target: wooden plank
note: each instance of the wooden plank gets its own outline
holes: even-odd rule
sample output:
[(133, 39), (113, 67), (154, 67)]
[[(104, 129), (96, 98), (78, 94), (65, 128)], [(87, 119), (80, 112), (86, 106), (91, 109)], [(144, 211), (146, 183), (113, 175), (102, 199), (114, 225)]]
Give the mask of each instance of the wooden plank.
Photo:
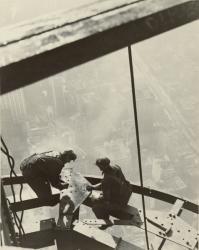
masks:
[(130, 4), (123, 7), (109, 10), (84, 19), (75, 21), (69, 24), (51, 31), (46, 32), (23, 40), (15, 43), (11, 43), (6, 46), (1, 47), (0, 51), (1, 55), (0, 62), (1, 68), (0, 72), (2, 83), (2, 93), (4, 93), (39, 80), (93, 59), (122, 48), (130, 44), (138, 42), (174, 28), (199, 18), (199, 3), (197, 0), (193, 1), (189, 0), (167, 0), (163, 1), (155, 0), (144, 0)]

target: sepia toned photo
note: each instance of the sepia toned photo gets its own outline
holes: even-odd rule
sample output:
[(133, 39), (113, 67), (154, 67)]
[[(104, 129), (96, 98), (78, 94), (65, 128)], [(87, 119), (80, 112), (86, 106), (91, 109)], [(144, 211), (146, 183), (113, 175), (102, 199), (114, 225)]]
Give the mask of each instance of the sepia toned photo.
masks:
[(197, 250), (199, 234), (199, 74), (199, 0), (193, 0), (36, 0), (0, 0), (0, 72), (1, 182), (1, 249), (10, 250), (42, 249), (53, 250)]

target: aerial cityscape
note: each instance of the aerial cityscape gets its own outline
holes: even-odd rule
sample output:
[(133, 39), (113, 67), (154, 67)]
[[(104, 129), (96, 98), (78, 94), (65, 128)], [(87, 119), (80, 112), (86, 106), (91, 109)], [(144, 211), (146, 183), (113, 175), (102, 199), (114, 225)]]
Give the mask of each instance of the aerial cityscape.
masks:
[[(20, 174), (19, 165), (24, 158), (36, 152), (55, 150), (73, 149), (78, 155), (75, 167), (83, 174), (89, 174), (102, 175), (94, 165), (97, 158), (106, 156), (121, 167), (126, 177), (133, 183), (139, 184), (139, 173), (133, 111), (132, 96), (127, 49), (121, 50), (43, 80), (31, 85), (6, 94), (1, 97), (1, 133), (15, 161), (16, 172)], [(162, 190), (180, 196), (197, 203), (199, 194), (198, 182), (199, 174), (198, 168), (199, 160), (199, 108), (199, 87), (198, 82), (199, 70), (198, 66), (199, 56), (196, 52), (196, 44), (199, 44), (199, 33), (195, 32), (199, 25), (197, 21), (133, 46), (134, 76), (135, 80), (141, 148), (142, 163), (145, 186)], [(167, 209), (159, 201), (146, 199), (147, 209)], [(10, 174), (7, 161), (3, 156), (1, 162), (1, 171), (2, 175)], [(134, 242), (139, 243), (143, 236), (143, 232), (134, 232)], [(185, 214), (185, 219), (196, 228), (197, 226), (195, 218)], [(126, 238), (131, 237), (132, 231), (123, 228), (118, 229)], [(138, 197), (133, 195), (131, 200), (134, 205), (140, 202)]]

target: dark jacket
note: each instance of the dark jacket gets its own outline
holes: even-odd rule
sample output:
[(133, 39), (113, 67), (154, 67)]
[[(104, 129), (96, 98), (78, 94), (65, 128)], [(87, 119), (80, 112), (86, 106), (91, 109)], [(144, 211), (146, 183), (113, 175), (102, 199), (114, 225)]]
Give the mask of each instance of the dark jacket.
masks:
[(50, 182), (52, 186), (56, 188), (61, 189), (61, 185), (59, 177), (59, 175), (61, 171), (64, 166), (64, 162), (62, 161), (61, 156), (60, 154), (55, 154), (55, 152), (51, 150), (52, 154), (49, 152), (38, 154), (34, 154), (27, 158), (23, 160), (23, 161), (20, 166), (23, 176), (24, 176), (31, 179), (32, 178), (43, 177), (44, 181), (46, 180)]
[(106, 173), (104, 173), (104, 177), (102, 181), (102, 186), (103, 196), (105, 200), (111, 202), (121, 204), (125, 204), (127, 203), (132, 192), (130, 184), (126, 179), (123, 174), (121, 168), (117, 165), (113, 166), (110, 166), (110, 167)]

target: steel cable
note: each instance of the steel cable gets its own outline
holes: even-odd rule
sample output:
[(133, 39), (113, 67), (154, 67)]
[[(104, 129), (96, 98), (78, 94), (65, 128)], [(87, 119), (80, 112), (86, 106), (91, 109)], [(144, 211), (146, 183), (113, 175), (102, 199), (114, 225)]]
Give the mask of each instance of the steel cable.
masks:
[[(128, 49), (129, 62), (130, 72), (131, 81), (132, 91), (133, 102), (134, 116), (135, 126), (136, 136), (137, 146), (138, 160), (140, 179), (140, 183), (143, 190), (143, 178), (142, 171), (141, 152), (140, 148), (139, 131), (138, 120), (137, 111), (136, 96), (135, 91), (135, 87), (133, 69), (133, 65), (132, 56), (131, 47), (129, 44)], [(145, 233), (147, 248), (148, 250), (150, 249), (149, 247), (149, 243), (147, 229), (146, 215), (145, 202), (144, 195), (142, 192), (141, 197), (142, 195), (142, 201), (144, 220), (145, 229)]]
[[(5, 142), (4, 141), (1, 135), (1, 142), (3, 146), (2, 148), (1, 146), (1, 151), (6, 155), (10, 168), (10, 178), (13, 178), (13, 174), (16, 178), (18, 176), (14, 170), (15, 163), (14, 159), (10, 154)], [(21, 219), (17, 214), (17, 213), (12, 211), (13, 213), (14, 220), (19, 232), (19, 235), (25, 234), (25, 232), (23, 228), (22, 223), (24, 212), (25, 211), (21, 211)], [(14, 204), (16, 201), (16, 199), (14, 187), (12, 183), (11, 184), (11, 189), (13, 197)], [(21, 202), (22, 200), (22, 198), (23, 184), (20, 184), (20, 194), (19, 196)]]

